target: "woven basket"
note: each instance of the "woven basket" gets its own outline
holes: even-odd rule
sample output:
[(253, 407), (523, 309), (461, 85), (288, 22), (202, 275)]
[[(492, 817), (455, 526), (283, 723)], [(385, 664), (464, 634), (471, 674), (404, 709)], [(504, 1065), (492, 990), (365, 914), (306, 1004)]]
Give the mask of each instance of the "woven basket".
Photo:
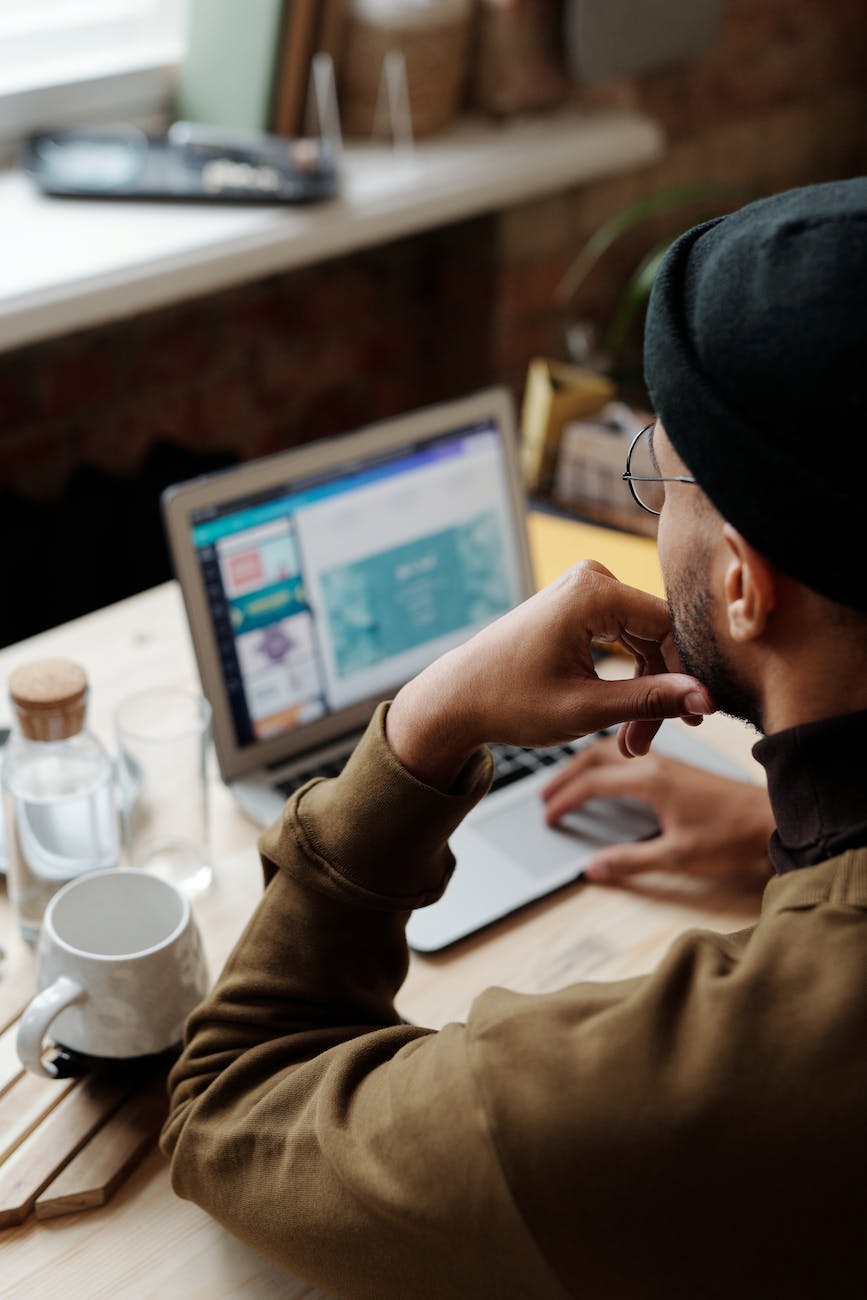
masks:
[(384, 60), (389, 51), (400, 51), (405, 59), (413, 131), (415, 136), (430, 135), (448, 126), (456, 115), (467, 72), (470, 31), (470, 6), (445, 4), (442, 15), (433, 14), (424, 22), (374, 22), (362, 5), (354, 6), (348, 15), (341, 67), (341, 118), (346, 135), (368, 136), (378, 129), (384, 133), (384, 127), (375, 120)]

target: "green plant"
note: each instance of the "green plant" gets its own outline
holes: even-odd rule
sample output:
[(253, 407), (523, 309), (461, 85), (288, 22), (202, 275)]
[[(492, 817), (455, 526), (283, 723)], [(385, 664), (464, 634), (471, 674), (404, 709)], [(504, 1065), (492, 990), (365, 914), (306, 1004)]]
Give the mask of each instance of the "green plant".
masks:
[[(694, 222), (697, 205), (707, 206), (708, 199), (725, 196), (730, 200), (734, 193), (732, 186), (714, 182), (694, 182), (674, 186), (660, 193), (640, 199), (604, 222), (578, 253), (555, 291), (555, 299), (560, 305), (571, 306), (592, 271), (616, 242), (650, 219), (687, 207), (691, 207)], [(600, 336), (598, 348), (612, 366), (620, 355), (634, 321), (647, 302), (657, 270), (667, 250), (679, 233), (679, 229), (644, 253), (623, 289)], [(705, 210), (705, 216), (714, 215)]]

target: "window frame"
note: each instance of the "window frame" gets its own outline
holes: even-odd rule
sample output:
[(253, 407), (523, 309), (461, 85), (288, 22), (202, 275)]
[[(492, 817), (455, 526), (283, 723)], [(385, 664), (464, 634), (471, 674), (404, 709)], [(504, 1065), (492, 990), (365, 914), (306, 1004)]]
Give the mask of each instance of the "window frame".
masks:
[(0, 162), (12, 162), (19, 142), (35, 129), (66, 125), (124, 120), (149, 129), (165, 125), (183, 46), (185, 0), (60, 0), (30, 11), (23, 9), (14, 22), (0, 8), (0, 66), (13, 70), (0, 79)]

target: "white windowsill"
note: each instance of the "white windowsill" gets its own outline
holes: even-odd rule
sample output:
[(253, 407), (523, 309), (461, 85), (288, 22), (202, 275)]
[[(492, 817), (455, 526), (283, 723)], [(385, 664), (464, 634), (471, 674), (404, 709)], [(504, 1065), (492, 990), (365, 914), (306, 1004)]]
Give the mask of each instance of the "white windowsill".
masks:
[(337, 201), (311, 207), (263, 208), (50, 199), (39, 194), (27, 176), (15, 171), (0, 174), (0, 229), (5, 253), (0, 261), (0, 351), (14, 348), (330, 258), (546, 194), (653, 161), (662, 152), (663, 138), (657, 125), (636, 115), (566, 111), (554, 115), (512, 121), (504, 125), (467, 121), (445, 135), (419, 145), (409, 162), (381, 147), (355, 145), (345, 151), (343, 193)]
[(0, 86), (0, 157), (5, 164), (13, 161), (20, 141), (41, 124), (94, 125), (105, 122), (118, 122), (157, 125), (174, 90), (176, 70), (161, 49), (138, 51), (135, 58), (124, 62), (114, 53), (101, 59), (91, 56), (85, 63), (67, 59), (53, 68), (44, 66), (41, 79), (32, 78), (26, 67), (20, 71), (19, 85), (11, 73), (6, 72)]

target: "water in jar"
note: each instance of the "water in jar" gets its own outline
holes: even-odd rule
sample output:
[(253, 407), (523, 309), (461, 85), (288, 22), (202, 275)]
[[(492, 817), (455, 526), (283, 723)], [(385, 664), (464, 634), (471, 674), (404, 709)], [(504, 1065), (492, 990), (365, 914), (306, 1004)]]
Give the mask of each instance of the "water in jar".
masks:
[(13, 765), (7, 753), (4, 800), (9, 851), (10, 891), (24, 938), (31, 940), (37, 937), (48, 901), (64, 883), (86, 872), (118, 865), (118, 833), (112, 763), (100, 745), (87, 732), (60, 742), (19, 743)]

